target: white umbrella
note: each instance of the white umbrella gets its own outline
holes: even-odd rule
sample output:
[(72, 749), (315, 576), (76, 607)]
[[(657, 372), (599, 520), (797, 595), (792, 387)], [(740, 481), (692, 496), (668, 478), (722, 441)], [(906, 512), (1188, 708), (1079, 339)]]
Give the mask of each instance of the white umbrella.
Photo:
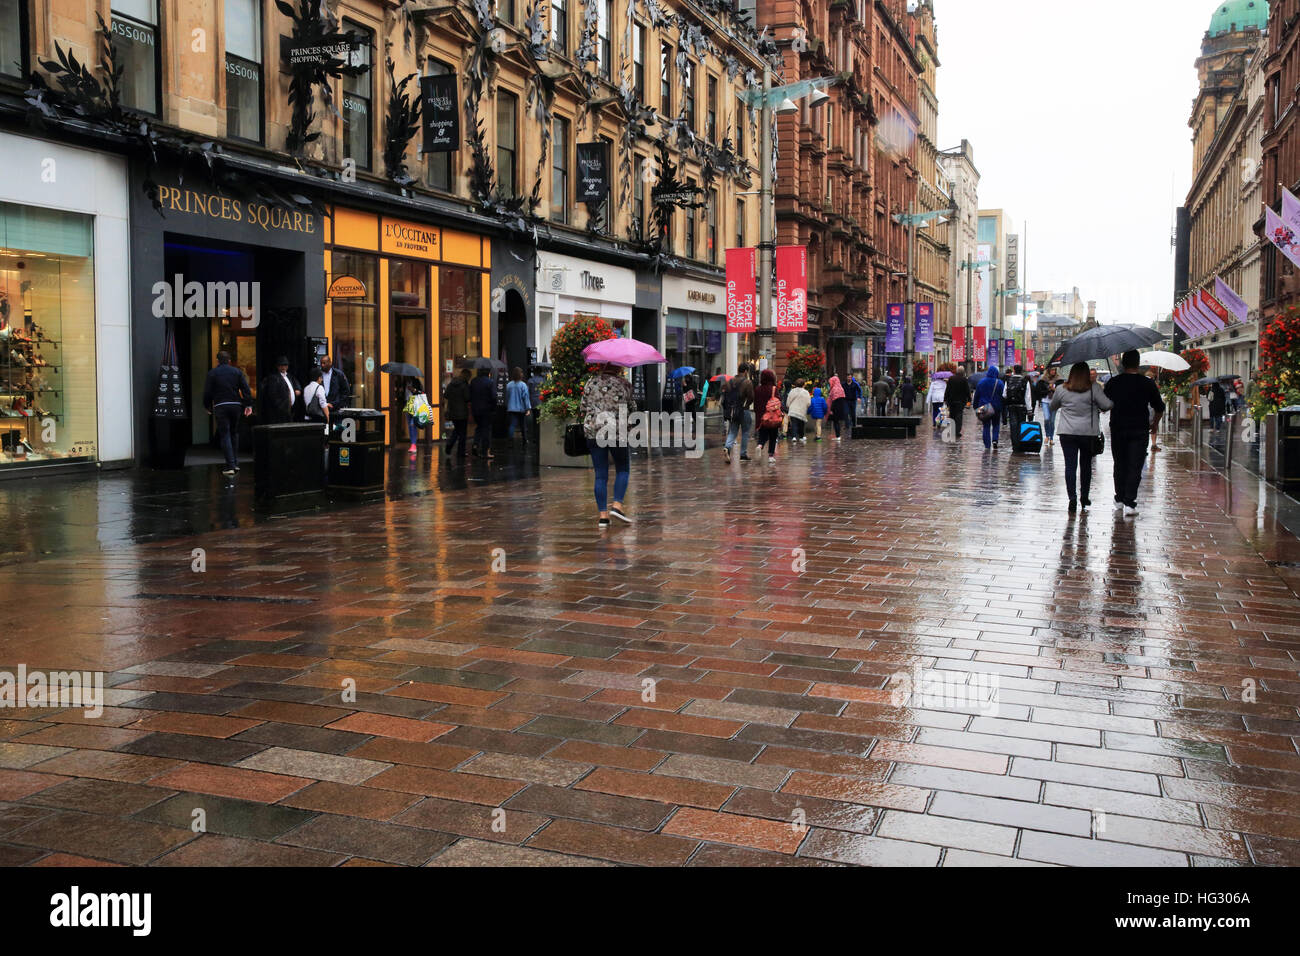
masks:
[(1176, 372), (1188, 370), (1190, 366), (1188, 362), (1176, 353), (1158, 350), (1142, 353), (1140, 358), (1141, 364), (1145, 366), (1153, 366)]

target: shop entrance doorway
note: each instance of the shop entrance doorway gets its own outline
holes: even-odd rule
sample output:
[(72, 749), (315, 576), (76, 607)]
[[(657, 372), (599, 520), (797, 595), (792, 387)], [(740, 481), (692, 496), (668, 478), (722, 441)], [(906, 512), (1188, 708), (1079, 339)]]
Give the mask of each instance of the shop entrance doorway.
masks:
[[(301, 284), (303, 261), (301, 254), (168, 235), (164, 245), (164, 279), (173, 294), (173, 314), (179, 301), (184, 311), (172, 318), (183, 386), (190, 416), (183, 433), (174, 432), (171, 440), (189, 445), (184, 458), (185, 465), (219, 463), (222, 459), (214, 420), (203, 407), (203, 392), (208, 370), (215, 365), (218, 351), (229, 351), (232, 364), (246, 372), (254, 397), (254, 414), (241, 419), (239, 445), (241, 457), (252, 457), (252, 427), (260, 422), (260, 410), (256, 402), (260, 382), (275, 369), (274, 363), (281, 354), (289, 358), (291, 375), (302, 385), (309, 370), (302, 345), (305, 340), (306, 309), (300, 305), (277, 305), (287, 299), (293, 302), (292, 283)], [(179, 299), (175, 299), (177, 285), (182, 289)]]

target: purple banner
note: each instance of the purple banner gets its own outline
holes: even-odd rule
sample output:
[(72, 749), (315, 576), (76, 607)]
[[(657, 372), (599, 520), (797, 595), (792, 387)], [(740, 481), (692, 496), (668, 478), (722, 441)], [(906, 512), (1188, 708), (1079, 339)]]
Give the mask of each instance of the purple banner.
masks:
[(710, 354), (719, 354), (722, 350), (722, 331), (718, 330), (706, 330), (706, 351)]
[(915, 351), (919, 354), (925, 354), (934, 352), (934, 305), (930, 303), (916, 303), (915, 339)]
[(901, 353), (905, 350), (904, 305), (900, 303), (887, 304), (885, 348), (886, 353)]
[(1008, 368), (1014, 366), (1015, 362), (1015, 339), (1006, 339), (1004, 342), (1004, 352), (1003, 365)]

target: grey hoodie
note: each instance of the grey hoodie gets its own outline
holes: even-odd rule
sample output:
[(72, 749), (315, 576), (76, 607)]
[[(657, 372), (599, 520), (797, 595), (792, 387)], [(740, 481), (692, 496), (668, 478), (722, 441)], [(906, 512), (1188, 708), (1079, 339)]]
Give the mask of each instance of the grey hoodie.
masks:
[(1094, 436), (1100, 434), (1101, 412), (1110, 410), (1114, 403), (1106, 396), (1100, 383), (1094, 383), (1089, 391), (1081, 392), (1072, 391), (1062, 383), (1058, 385), (1050, 400), (1050, 407), (1055, 419), (1055, 432), (1059, 435)]

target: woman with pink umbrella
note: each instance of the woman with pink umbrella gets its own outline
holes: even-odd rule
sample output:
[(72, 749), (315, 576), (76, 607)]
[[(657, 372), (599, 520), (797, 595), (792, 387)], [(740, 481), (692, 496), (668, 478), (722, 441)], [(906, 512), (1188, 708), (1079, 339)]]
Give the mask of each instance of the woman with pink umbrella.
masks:
[[(632, 386), (621, 370), (632, 367), (666, 362), (666, 358), (650, 345), (628, 338), (614, 338), (593, 343), (584, 349), (583, 357), (590, 364), (600, 366), (599, 370), (585, 381), (580, 406), (588, 449), (594, 468), (594, 493), (598, 509), (598, 527), (603, 530), (609, 528), (611, 516), (629, 524), (633, 521), (623, 506), (630, 479), (630, 449), (623, 442), (626, 436), (619, 433), (617, 426), (621, 409), (631, 407), (633, 400)], [(615, 468), (615, 481), (612, 505), (608, 503), (608, 468), (612, 458)]]

